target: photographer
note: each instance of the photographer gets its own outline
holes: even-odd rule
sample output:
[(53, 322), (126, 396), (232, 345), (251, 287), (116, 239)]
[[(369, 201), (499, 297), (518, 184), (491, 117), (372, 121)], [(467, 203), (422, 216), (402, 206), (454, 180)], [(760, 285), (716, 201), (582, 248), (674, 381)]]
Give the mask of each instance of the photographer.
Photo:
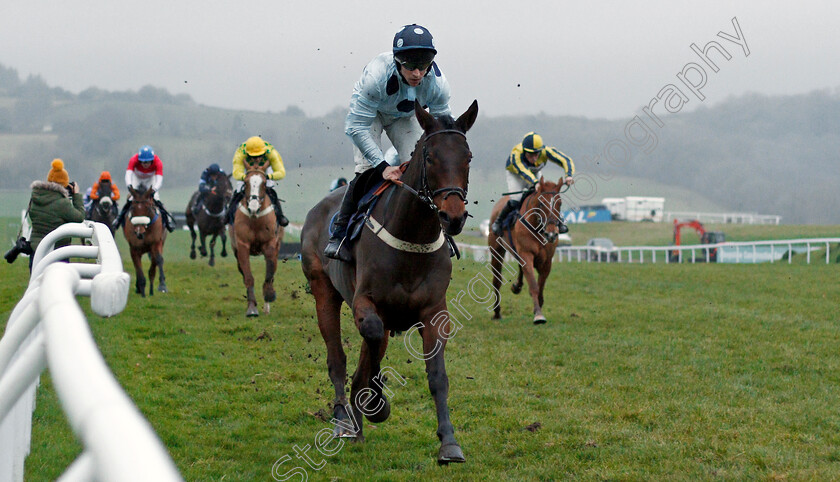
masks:
[[(85, 213), (83, 205), (83, 197), (75, 183), (69, 181), (69, 176), (61, 159), (54, 159), (46, 181), (34, 181), (31, 186), (30, 212), (29, 213), (32, 225), (32, 231), (30, 241), (33, 252), (37, 250), (38, 245), (47, 234), (65, 223), (82, 222), (85, 218)], [(57, 248), (69, 245), (72, 241), (68, 238), (57, 242), (55, 246)], [(30, 257), (30, 270), (31, 270), (33, 257)]]

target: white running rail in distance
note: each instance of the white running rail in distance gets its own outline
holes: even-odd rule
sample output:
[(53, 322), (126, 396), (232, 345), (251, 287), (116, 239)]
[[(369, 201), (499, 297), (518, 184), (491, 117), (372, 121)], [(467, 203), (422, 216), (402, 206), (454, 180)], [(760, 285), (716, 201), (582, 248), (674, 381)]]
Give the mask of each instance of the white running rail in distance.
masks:
[[(0, 482), (21, 482), (24, 476), (24, 460), (29, 451), (36, 388), (42, 371), (49, 367), (56, 393), (72, 428), (84, 450), (59, 479), (63, 481), (178, 481), (182, 479), (169, 455), (152, 428), (122, 389), (108, 368), (91, 335), (86, 318), (75, 297), (79, 295), (90, 296), (92, 311), (103, 317), (113, 316), (125, 309), (131, 277), (123, 271), (121, 259), (112, 235), (105, 224), (87, 221), (63, 225), (45, 237), (34, 254), (32, 274), (27, 290), (13, 311), (0, 342)], [(66, 237), (82, 238), (90, 242), (89, 246), (73, 245), (54, 249), (55, 242)], [(62, 262), (71, 258), (88, 258), (94, 262)]]

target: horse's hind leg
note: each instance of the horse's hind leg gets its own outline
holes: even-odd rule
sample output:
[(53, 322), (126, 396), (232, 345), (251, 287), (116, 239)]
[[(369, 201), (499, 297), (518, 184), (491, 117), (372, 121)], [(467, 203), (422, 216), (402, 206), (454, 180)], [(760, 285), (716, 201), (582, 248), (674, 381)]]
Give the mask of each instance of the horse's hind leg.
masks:
[(223, 257), (227, 257), (227, 253), (226, 246), (227, 236), (225, 233), (224, 228), (220, 236), (221, 238), (221, 243), (222, 247), (220, 255)]

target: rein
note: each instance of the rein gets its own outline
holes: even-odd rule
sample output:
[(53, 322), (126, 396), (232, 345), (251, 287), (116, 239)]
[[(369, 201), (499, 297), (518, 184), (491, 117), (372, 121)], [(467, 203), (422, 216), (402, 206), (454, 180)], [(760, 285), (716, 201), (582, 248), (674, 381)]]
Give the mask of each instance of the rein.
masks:
[(443, 194), (444, 200), (453, 194), (457, 195), (467, 205), (467, 191), (459, 187), (444, 187), (432, 191), (428, 183), (426, 167), (428, 160), (428, 154), (426, 143), (430, 137), (440, 134), (456, 134), (466, 138), (466, 134), (456, 129), (442, 129), (426, 135), (423, 139), (423, 154), (421, 168), (421, 187), (419, 191), (406, 184), (402, 180), (390, 181), (394, 184), (407, 191), (431, 209), (435, 214), (440, 232), (438, 239), (431, 243), (423, 244), (402, 240), (394, 236), (371, 216), (366, 217), (365, 224), (378, 238), (393, 248), (403, 251), (417, 253), (426, 253), (435, 252), (443, 246), (444, 242), (448, 242), (452, 248), (457, 254), (457, 247), (450, 235), (446, 235), (438, 215), (440, 211), (433, 199), (439, 194)]
[(443, 129), (431, 133), (425, 136), (423, 140), (423, 149), (421, 183), (421, 189), (418, 191), (407, 185), (402, 180), (392, 181), (395, 184), (409, 192), (427, 205), (437, 214), (439, 210), (432, 199), (440, 194), (444, 194), (443, 200), (447, 199), (450, 195), (455, 194), (466, 204), (467, 202), (467, 191), (459, 187), (445, 187), (432, 191), (428, 184), (426, 165), (428, 161), (428, 153), (426, 143), (430, 137), (440, 134), (456, 134), (466, 138), (465, 133), (455, 129)]
[[(255, 196), (252, 194), (249, 196), (243, 196), (242, 200), (238, 204), (238, 210), (251, 218), (259, 218), (273, 212), (274, 208), (271, 203), (265, 208), (253, 215), (248, 211), (247, 205), (251, 198), (255, 198), (262, 204), (267, 196), (265, 193), (261, 196)], [(252, 173), (258, 173), (265, 177), (264, 186), (265, 184), (267, 189), (268, 174), (264, 170), (258, 169), (251, 169), (246, 172), (246, 177)]]

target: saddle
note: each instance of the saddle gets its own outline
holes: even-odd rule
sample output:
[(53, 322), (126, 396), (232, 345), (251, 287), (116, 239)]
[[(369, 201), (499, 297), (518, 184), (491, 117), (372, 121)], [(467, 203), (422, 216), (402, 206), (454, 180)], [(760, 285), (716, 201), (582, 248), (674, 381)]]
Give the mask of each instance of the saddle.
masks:
[[(360, 237), (363, 229), (374, 208), (385, 192), (394, 184), (386, 180), (368, 175), (367, 177), (360, 177), (357, 181), (356, 189), (365, 188), (360, 192), (365, 192), (356, 203), (357, 209), (348, 222), (343, 249), (351, 249), (356, 240)], [(449, 246), (450, 256), (460, 258), (460, 251), (451, 235), (443, 233)], [(335, 231), (334, 223), (338, 215), (337, 211), (330, 220), (329, 230), (331, 236)], [(409, 163), (405, 162), (400, 166), (404, 171)], [(373, 173), (372, 169), (363, 174)], [(391, 195), (396, 191), (392, 190)]]
[(531, 187), (523, 193), (523, 195), (520, 201), (519, 208), (511, 210), (505, 218), (501, 220), (500, 225), (503, 232), (508, 231), (512, 233), (514, 225), (518, 221), (521, 216), (520, 212), (521, 206), (523, 206), (529, 196), (535, 193), (535, 189)]

